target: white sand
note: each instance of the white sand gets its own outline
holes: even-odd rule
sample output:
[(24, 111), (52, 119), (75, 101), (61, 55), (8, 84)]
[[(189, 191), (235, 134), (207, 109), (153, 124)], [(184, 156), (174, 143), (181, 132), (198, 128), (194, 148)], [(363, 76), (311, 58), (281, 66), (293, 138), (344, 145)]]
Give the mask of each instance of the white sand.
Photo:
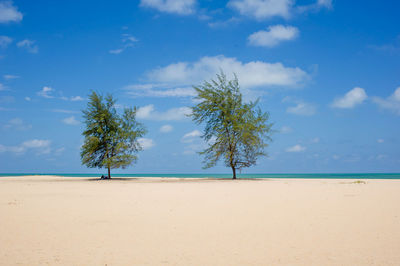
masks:
[(400, 180), (366, 180), (366, 184), (356, 184), (351, 180), (313, 180), (309, 179), (249, 180), (189, 180), (156, 178), (102, 181), (92, 181), (87, 178), (35, 177), (1, 177), (0, 182), (0, 265), (214, 265), (400, 265)]

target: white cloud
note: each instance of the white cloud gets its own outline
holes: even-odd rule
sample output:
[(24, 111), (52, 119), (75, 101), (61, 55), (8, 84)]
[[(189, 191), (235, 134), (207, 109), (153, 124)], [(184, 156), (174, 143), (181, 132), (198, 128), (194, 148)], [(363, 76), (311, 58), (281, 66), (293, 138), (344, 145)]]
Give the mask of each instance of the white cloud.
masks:
[(25, 124), (21, 118), (15, 118), (10, 120), (2, 127), (5, 129), (13, 129), (21, 131), (28, 130), (32, 128), (32, 125), (28, 124)]
[(363, 88), (355, 87), (355, 88), (346, 93), (343, 97), (339, 98), (336, 98), (332, 104), (332, 107), (345, 109), (354, 108), (355, 106), (360, 104), (368, 98), (367, 94)]
[(4, 77), (3, 78), (6, 80), (10, 80), (19, 78), (19, 76), (7, 74), (2, 76)]
[(185, 119), (191, 112), (191, 108), (188, 107), (172, 108), (164, 112), (160, 112), (156, 111), (153, 104), (151, 104), (138, 108), (137, 113), (137, 118), (139, 119), (154, 120), (164, 121), (181, 120)]
[(164, 89), (169, 85), (161, 84), (136, 84), (134, 85), (129, 85), (124, 87), (123, 89), (128, 91), (128, 94), (134, 97), (192, 97), (197, 95), (194, 89), (190, 87), (179, 88), (170, 88)]
[(8, 90), (7, 89), (7, 87), (1, 83), (0, 84), (0, 91)]
[(298, 144), (291, 147), (288, 147), (286, 150), (286, 152), (301, 152), (306, 150), (306, 147), (302, 146)]
[(377, 139), (377, 143), (384, 143), (384, 139)]
[(72, 98), (71, 96), (69, 100), (72, 101), (82, 101), (85, 99), (80, 96), (72, 96)]
[(154, 8), (155, 9), (161, 12), (172, 13), (178, 14), (181, 15), (188, 15), (194, 13), (195, 11), (196, 0), (141, 0), (140, 5), (142, 7)]
[(203, 57), (198, 61), (190, 63), (186, 62), (180, 62), (171, 64), (167, 66), (158, 68), (148, 73), (148, 77), (151, 81), (164, 84), (177, 85), (190, 85), (197, 84), (201, 82), (215, 77), (215, 74), (219, 73), (221, 69), (227, 74), (228, 78), (232, 78), (234, 73), (236, 73), (242, 87), (244, 88), (267, 87), (276, 86), (295, 87), (303, 84), (308, 78), (308, 74), (299, 68), (286, 67), (281, 63), (269, 63), (261, 61), (252, 61), (247, 63), (243, 63), (235, 58), (231, 58), (222, 55), (211, 57)]
[(174, 128), (170, 125), (164, 125), (160, 128), (160, 132), (163, 133), (168, 133), (172, 131), (173, 129)]
[(387, 109), (393, 111), (395, 114), (400, 115), (400, 87), (398, 87), (393, 94), (385, 99), (378, 97), (374, 97), (373, 100), (379, 107), (383, 109)]
[(303, 102), (296, 102), (298, 103), (294, 106), (288, 107), (286, 111), (289, 113), (297, 115), (307, 116), (311, 116), (315, 114), (316, 112), (316, 107), (313, 105), (309, 103)]
[(17, 43), (17, 47), (26, 49), (29, 53), (38, 53), (38, 46), (34, 44), (37, 41), (25, 39)]
[(10, 152), (18, 155), (23, 154), (28, 151), (35, 151), (37, 155), (46, 154), (50, 153), (51, 151), (51, 142), (50, 140), (46, 140), (32, 139), (34, 140), (29, 140), (24, 142), (19, 145), (15, 146), (5, 146), (0, 144), (0, 153), (3, 152)]
[(17, 7), (13, 6), (13, 2), (11, 1), (2, 1), (4, 2), (0, 2), (0, 23), (17, 22), (21, 21), (23, 17), (22, 13), (18, 11)]
[(125, 50), (121, 48), (118, 49), (110, 50), (109, 53), (114, 54), (119, 54), (123, 52)]
[(71, 114), (75, 113), (79, 113), (79, 111), (72, 110), (60, 109), (55, 109), (51, 110), (52, 112), (61, 113)]
[(259, 31), (252, 34), (248, 37), (248, 41), (250, 45), (257, 46), (268, 47), (272, 47), (277, 46), (280, 42), (292, 40), (296, 39), (299, 35), (299, 31), (296, 27), (290, 26), (279, 25), (276, 25), (268, 27), (268, 31)]
[(184, 143), (192, 143), (195, 139), (199, 138), (202, 134), (199, 130), (196, 130), (192, 131), (184, 135), (181, 140)]
[(280, 133), (284, 134), (288, 134), (288, 133), (292, 132), (292, 128), (288, 126), (282, 126), (281, 130), (280, 128)]
[(122, 35), (122, 47), (117, 49), (110, 50), (109, 53), (114, 54), (119, 54), (126, 50), (126, 49), (135, 45), (133, 44), (139, 41), (136, 38), (130, 34), (125, 33), (123, 34)]
[(28, 97), (23, 98), (27, 101), (31, 101), (31, 99), (32, 98)]
[(312, 139), (311, 142), (312, 143), (319, 143), (320, 142), (320, 138), (318, 137), (316, 137)]
[(143, 150), (147, 150), (153, 147), (154, 145), (155, 147), (155, 143), (152, 139), (146, 138), (139, 138), (138, 141)]
[(8, 45), (12, 43), (12, 38), (11, 38), (7, 36), (0, 36), (0, 48), (7, 48), (8, 46)]
[(43, 87), (41, 91), (37, 92), (37, 96), (38, 95), (45, 98), (53, 98), (55, 97), (51, 95), (52, 91), (53, 93), (54, 91), (55, 90), (50, 87), (44, 86), (46, 87)]
[(238, 11), (241, 15), (245, 15), (259, 20), (267, 19), (273, 17), (277, 17), (290, 18), (290, 11), (294, 2), (293, 0), (231, 0), (228, 2), (228, 6)]
[(77, 120), (76, 120), (74, 116), (69, 116), (71, 117), (68, 117), (62, 120), (63, 123), (69, 125), (78, 125), (81, 123)]
[(298, 6), (298, 11), (302, 13), (304, 12), (313, 11), (318, 11), (323, 8), (330, 9), (332, 9), (332, 0), (317, 0), (316, 2), (308, 5)]

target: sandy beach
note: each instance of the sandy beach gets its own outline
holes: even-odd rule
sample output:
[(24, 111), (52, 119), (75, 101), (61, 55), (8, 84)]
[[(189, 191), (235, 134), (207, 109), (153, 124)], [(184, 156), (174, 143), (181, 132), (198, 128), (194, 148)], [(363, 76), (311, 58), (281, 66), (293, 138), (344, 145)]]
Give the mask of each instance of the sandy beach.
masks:
[(400, 265), (400, 180), (366, 180), (360, 183), (355, 180), (287, 179), (249, 180), (225, 180), (146, 178), (118, 179), (101, 181), (90, 178), (70, 178), (50, 176), (0, 177), (0, 265)]

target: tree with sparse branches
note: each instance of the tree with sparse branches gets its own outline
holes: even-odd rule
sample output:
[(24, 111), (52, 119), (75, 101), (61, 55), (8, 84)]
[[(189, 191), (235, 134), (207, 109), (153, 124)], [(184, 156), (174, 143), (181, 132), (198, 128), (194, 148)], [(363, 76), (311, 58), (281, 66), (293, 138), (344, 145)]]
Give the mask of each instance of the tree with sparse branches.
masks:
[(82, 133), (85, 138), (83, 146), (81, 148), (81, 159), (83, 164), (91, 168), (108, 168), (108, 178), (111, 178), (111, 169), (120, 168), (124, 169), (128, 166), (137, 161), (137, 154), (142, 148), (137, 140), (146, 134), (146, 130), (142, 124), (136, 121), (136, 107), (132, 108), (125, 108), (122, 115), (118, 114), (115, 107), (116, 101), (111, 94), (104, 97), (93, 91), (89, 98), (86, 110), (83, 110), (83, 116), (85, 120), (86, 130)]
[(226, 75), (221, 71), (217, 78), (210, 81), (205, 81), (199, 86), (193, 86), (197, 93), (196, 99), (199, 103), (192, 108), (191, 118), (198, 124), (205, 123), (205, 128), (202, 137), (207, 143), (208, 147), (199, 154), (204, 155), (204, 168), (214, 167), (221, 158), (227, 167), (232, 168), (233, 179), (236, 179), (236, 171), (256, 164), (257, 159), (261, 156), (266, 156), (265, 148), (268, 146), (267, 142), (271, 141), (272, 123), (267, 123), (269, 119), (269, 113), (262, 112), (260, 108), (256, 108), (258, 101), (246, 103), (243, 101), (238, 79), (235, 74), (234, 80), (227, 80)]

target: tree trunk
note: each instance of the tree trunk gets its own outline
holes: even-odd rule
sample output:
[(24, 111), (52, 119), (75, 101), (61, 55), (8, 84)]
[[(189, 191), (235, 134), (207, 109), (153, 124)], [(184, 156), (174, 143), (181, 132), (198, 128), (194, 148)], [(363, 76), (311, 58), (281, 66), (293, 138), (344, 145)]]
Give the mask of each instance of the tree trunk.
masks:
[(111, 179), (110, 168), (110, 166), (108, 166), (108, 179)]
[(231, 179), (236, 179), (236, 168), (233, 166), (231, 166), (233, 173), (233, 178)]

